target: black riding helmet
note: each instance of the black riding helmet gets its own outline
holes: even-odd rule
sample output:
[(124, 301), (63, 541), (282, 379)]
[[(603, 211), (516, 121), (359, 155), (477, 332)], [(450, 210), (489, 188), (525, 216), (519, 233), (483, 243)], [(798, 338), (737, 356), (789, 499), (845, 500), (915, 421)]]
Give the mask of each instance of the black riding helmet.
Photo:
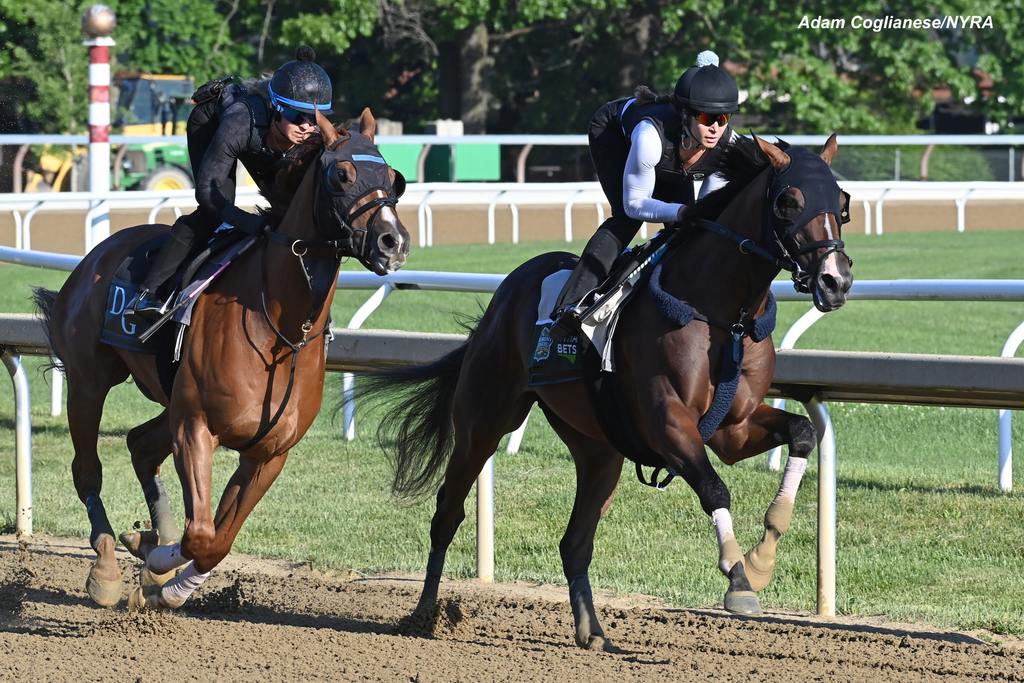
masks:
[(272, 106), (279, 111), (291, 109), (312, 114), (316, 109), (325, 114), (332, 113), (332, 87), (330, 78), (324, 69), (314, 62), (315, 54), (311, 47), (301, 46), (296, 52), (296, 59), (286, 63), (275, 71), (270, 81), (268, 90)]
[(729, 74), (718, 66), (718, 57), (713, 51), (705, 50), (698, 55), (696, 65), (687, 69), (677, 81), (673, 95), (674, 103), (682, 110), (692, 112), (706, 112), (711, 114), (730, 113), (738, 112), (738, 103), (739, 97), (737, 84)]

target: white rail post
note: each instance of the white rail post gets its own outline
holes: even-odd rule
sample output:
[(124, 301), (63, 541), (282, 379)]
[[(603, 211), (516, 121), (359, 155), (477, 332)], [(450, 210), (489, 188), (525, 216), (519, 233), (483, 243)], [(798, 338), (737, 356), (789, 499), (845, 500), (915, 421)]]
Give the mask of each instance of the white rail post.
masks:
[(510, 434), (506, 449), (507, 453), (513, 454), (518, 452), (528, 424), (529, 418), (529, 414), (527, 416), (516, 430)]
[(496, 239), (496, 206), (498, 201), (506, 192), (504, 189), (495, 194), (489, 203), (488, 208), (488, 232), (487, 234), (488, 244), (494, 244)]
[[(355, 437), (355, 419), (354, 374), (346, 371), (343, 375), (343, 425), (345, 440), (352, 441)], [(377, 309), (395, 288), (391, 282), (387, 282), (375, 291), (353, 315), (347, 327), (349, 329), (359, 329), (372, 312)]]
[(837, 513), (835, 439), (831, 420), (826, 406), (816, 398), (812, 398), (804, 405), (818, 432), (818, 541), (817, 574), (817, 615), (822, 616), (836, 616), (836, 541)]
[(51, 416), (58, 416), (62, 414), (63, 394), (63, 370), (59, 363), (59, 359), (54, 357), (50, 359), (54, 366), (50, 372), (51, 398)]
[[(997, 479), (1000, 490), (1008, 493), (1012, 491), (1013, 482), (1012, 477), (1012, 411), (1001, 408), (998, 413), (999, 455), (998, 462)], [(1024, 321), (1009, 335), (1001, 351), (1001, 356), (1011, 358), (1015, 356), (1018, 349), (1024, 341)]]
[(494, 463), (495, 457), (493, 454), (486, 462), (477, 479), (477, 575), (481, 582), (490, 583), (494, 581)]
[(31, 223), (33, 218), (44, 205), (44, 201), (39, 201), (28, 211), (21, 227), (21, 233), (20, 248), (27, 250), (31, 250)]
[[(787, 331), (780, 344), (779, 349), (793, 349), (798, 340), (811, 326), (825, 315), (812, 306), (812, 308), (795, 321)], [(766, 465), (770, 471), (779, 471), (781, 467), (781, 456), (782, 446), (770, 450)], [(772, 406), (777, 409), (785, 409), (786, 399), (773, 399)]]
[(0, 354), (12, 380), (15, 394), (15, 458), (16, 480), (16, 532), (19, 537), (32, 535), (31, 436), (31, 412), (30, 393), (27, 375), (21, 362), (21, 357), (4, 350)]
[(12, 209), (11, 211), (14, 222), (15, 230), (15, 249), (24, 249), (23, 243), (22, 222), (22, 216), (18, 210)]
[(434, 191), (429, 189), (423, 197), (417, 207), (418, 226), (418, 246), (422, 248), (427, 246), (426, 218), (427, 206), (430, 198)]
[(890, 191), (890, 187), (882, 190), (879, 196), (876, 200), (875, 209), (875, 225), (876, 235), (880, 236), (884, 234), (883, 215), (883, 207), (886, 196)]
[(583, 189), (577, 189), (566, 201), (564, 209), (564, 236), (566, 242), (571, 242), (573, 237), (573, 229), (572, 210), (577, 198), (583, 193)]
[(974, 187), (965, 192), (962, 196), (957, 198), (955, 202), (957, 210), (957, 231), (961, 233), (965, 232), (966, 228), (966, 218), (965, 213), (967, 200), (974, 191)]
[(519, 244), (519, 214), (517, 205), (514, 203), (510, 203), (509, 207), (512, 217), (512, 244)]

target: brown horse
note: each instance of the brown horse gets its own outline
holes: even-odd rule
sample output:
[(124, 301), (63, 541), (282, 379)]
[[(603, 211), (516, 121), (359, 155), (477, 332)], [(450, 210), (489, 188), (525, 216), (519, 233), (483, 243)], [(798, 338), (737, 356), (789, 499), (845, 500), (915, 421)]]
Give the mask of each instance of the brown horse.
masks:
[[(761, 140), (729, 155), (725, 171), (732, 182), (694, 207), (696, 218), (661, 259), (660, 291), (696, 313), (690, 322), (671, 319), (653, 294), (636, 296), (619, 319), (614, 349), (625, 417), (643, 446), (692, 487), (717, 530), (720, 569), (730, 582), (724, 605), (731, 611), (750, 614), (761, 611), (755, 591), (769, 583), (778, 539), (789, 527), (796, 490), (817, 434), (808, 419), (763, 404), (774, 371), (775, 350), (770, 336), (756, 335), (756, 319), (770, 306), (769, 287), (781, 266), (792, 270), (797, 288), (811, 292), (816, 306), (825, 312), (843, 305), (852, 279), (839, 228), (847, 217), (848, 196), (839, 189), (828, 167), (838, 146), (834, 134), (819, 155), (797, 148), (788, 150)], [(464, 517), (464, 499), (502, 436), (518, 427), (536, 401), (576, 462), (577, 485), (575, 502), (560, 550), (580, 647), (608, 647), (594, 610), (588, 576), (596, 525), (614, 498), (624, 456), (609, 440), (581, 381), (529, 387), (526, 382), (542, 279), (572, 264), (571, 254), (547, 253), (525, 263), (505, 278), (464, 346), (431, 364), (383, 372), (363, 383), (364, 390), (380, 398), (382, 390), (407, 399), (381, 424), (380, 441), (395, 463), (394, 490), (408, 495), (423, 492), (444, 472), (430, 529), (431, 549), (418, 610), (434, 610), (446, 551)], [(729, 492), (707, 458), (704, 440), (725, 464), (732, 464), (782, 444), (789, 446), (789, 459), (778, 494), (767, 510), (763, 540), (744, 558), (733, 533)], [(706, 429), (701, 418), (713, 407), (721, 366), (742, 349), (736, 397), (722, 406), (721, 423)]]
[[(104, 345), (99, 339), (112, 274), (125, 257), (167, 228), (148, 224), (120, 231), (89, 252), (58, 293), (37, 289), (36, 300), (45, 316), (52, 349), (61, 362), (68, 381), (68, 420), (75, 453), (72, 465), (74, 484), (91, 520), (91, 543), (98, 556), (87, 578), (88, 593), (99, 605), (115, 605), (121, 596), (121, 576), (114, 556), (115, 538), (101, 499), (102, 474), (96, 438), (108, 390), (131, 376), (146, 396), (165, 407), (162, 413), (129, 431), (126, 441), (151, 514), (153, 534), (121, 536), (130, 550), (148, 562), (142, 574), (147, 591), (134, 590), (132, 600), (152, 606), (178, 607), (228, 553), (243, 522), (280, 473), (291, 448), (302, 438), (321, 408), (330, 308), (342, 256), (354, 256), (367, 268), (381, 275), (404, 266), (410, 239), (394, 208), (405, 181), (383, 161), (373, 143), (376, 122), (367, 108), (360, 118), (361, 132), (337, 131), (320, 113), (316, 114), (322, 137), (302, 148), (276, 175), (272, 204), (287, 203), (287, 209), (270, 211), (271, 226), (258, 247), (247, 251), (198, 299), (181, 352), (180, 365), (169, 394), (162, 388), (154, 356)], [(186, 520), (180, 544), (159, 474), (162, 462), (171, 453), (182, 485)], [(218, 445), (240, 450), (239, 465), (227, 485), (214, 515), (211, 482), (213, 454)], [(192, 561), (186, 569), (160, 589), (176, 568)]]

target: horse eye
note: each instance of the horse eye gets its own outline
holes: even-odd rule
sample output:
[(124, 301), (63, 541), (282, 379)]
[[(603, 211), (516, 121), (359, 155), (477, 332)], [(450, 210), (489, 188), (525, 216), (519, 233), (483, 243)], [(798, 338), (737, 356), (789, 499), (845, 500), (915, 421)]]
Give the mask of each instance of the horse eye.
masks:
[(354, 182), (355, 176), (353, 164), (347, 162), (341, 162), (330, 165), (326, 170), (327, 180), (330, 187), (334, 190), (340, 192), (345, 191), (346, 187)]

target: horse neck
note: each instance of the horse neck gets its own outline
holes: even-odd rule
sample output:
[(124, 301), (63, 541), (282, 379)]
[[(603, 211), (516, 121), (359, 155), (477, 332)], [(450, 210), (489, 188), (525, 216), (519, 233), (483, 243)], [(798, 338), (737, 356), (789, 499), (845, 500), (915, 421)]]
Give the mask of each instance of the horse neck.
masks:
[[(308, 317), (312, 304), (312, 294), (300, 260), (287, 245), (269, 243), (263, 255), (265, 272), (262, 286), (265, 291), (267, 311), (272, 321), (286, 334), (293, 333)], [(315, 218), (316, 183), (319, 177), (315, 171), (319, 162), (315, 157), (310, 163), (296, 192), (276, 232), (294, 240), (321, 240)], [(327, 293), (326, 300), (313, 321), (315, 330), (319, 330), (328, 317), (335, 290), (332, 286)], [(336, 277), (337, 265), (334, 272)]]
[[(738, 319), (741, 310), (762, 312), (768, 288), (779, 271), (778, 267), (756, 256), (741, 253), (736, 243), (717, 234), (701, 230), (693, 240), (672, 255), (666, 287), (669, 292), (693, 305), (697, 310), (714, 316), (716, 320), (733, 322)], [(761, 240), (765, 195), (769, 174), (766, 169), (747, 185), (718, 217), (717, 222), (750, 239), (759, 244)]]

